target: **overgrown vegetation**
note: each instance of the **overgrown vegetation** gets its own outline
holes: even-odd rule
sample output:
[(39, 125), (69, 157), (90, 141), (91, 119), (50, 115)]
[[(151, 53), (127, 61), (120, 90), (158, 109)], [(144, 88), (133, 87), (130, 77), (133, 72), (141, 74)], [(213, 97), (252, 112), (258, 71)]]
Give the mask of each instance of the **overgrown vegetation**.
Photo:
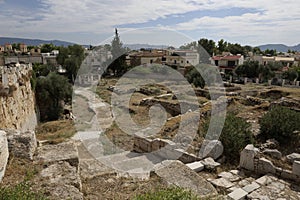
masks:
[[(232, 113), (228, 113), (226, 117), (224, 125), (219, 139), (222, 143), (224, 147), (224, 151), (223, 155), (227, 156), (226, 157), (226, 161), (235, 164), (239, 161), (240, 152), (246, 145), (254, 142), (251, 131), (250, 130), (250, 124), (246, 122), (246, 120), (242, 118), (236, 116)], [(211, 120), (207, 119), (204, 124), (204, 130), (206, 134)], [(214, 124), (211, 125), (214, 126)]]
[(261, 136), (265, 138), (265, 139), (274, 138), (279, 142), (282, 144), (288, 143), (292, 141), (296, 141), (299, 139), (300, 123), (300, 113), (298, 112), (285, 107), (279, 106), (275, 106), (262, 117), (260, 121), (261, 131)]
[(18, 184), (14, 186), (0, 187), (0, 199), (3, 200), (21, 200), (19, 199), (26, 200), (46, 200), (47, 198), (41, 193), (32, 191), (31, 186), (29, 182), (25, 180)]
[(72, 88), (67, 78), (61, 75), (54, 73), (49, 73), (46, 77), (42, 77), (37, 79), (36, 88), (36, 100), (39, 107), (40, 113), (40, 120), (45, 121), (58, 120), (63, 110), (64, 103), (70, 103), (72, 95)]
[(152, 191), (145, 194), (139, 195), (138, 195), (132, 199), (134, 200), (199, 200), (200, 198), (198, 197), (190, 191), (185, 190), (181, 188), (173, 187), (169, 188), (163, 189), (156, 191)]

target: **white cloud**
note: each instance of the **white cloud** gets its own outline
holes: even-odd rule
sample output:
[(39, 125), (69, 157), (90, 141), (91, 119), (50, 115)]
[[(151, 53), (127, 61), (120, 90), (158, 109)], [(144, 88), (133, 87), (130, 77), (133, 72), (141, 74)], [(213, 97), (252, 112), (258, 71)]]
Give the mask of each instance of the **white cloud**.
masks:
[[(229, 16), (222, 18), (206, 16), (205, 17), (190, 19), (185, 22), (179, 23), (175, 26), (167, 26), (180, 31), (190, 31), (205, 30), (213, 32), (219, 36), (238, 37), (242, 34), (247, 34), (248, 38), (260, 36), (269, 39), (284, 39), (284, 34), (288, 31), (287, 35), (295, 40), (300, 28), (300, 12), (298, 4), (298, 0), (267, 0), (263, 1), (259, 0), (213, 0), (153, 0), (149, 1), (131, 0), (101, 0), (97, 1), (93, 0), (44, 0), (39, 2), (44, 6), (38, 10), (31, 12), (19, 10), (8, 10), (9, 16), (0, 13), (0, 27), (6, 27), (2, 32), (2, 34), (12, 35), (16, 34), (40, 32), (45, 34), (50, 33), (64, 34), (78, 32), (84, 32), (96, 34), (109, 34), (113, 32), (113, 28), (126, 24), (142, 23), (170, 16), (180, 16), (191, 11), (197, 11), (210, 10), (217, 12), (221, 9), (236, 7), (237, 8), (253, 9), (257, 10), (257, 13), (247, 13), (240, 16)], [(266, 31), (269, 31), (270, 36), (266, 36)], [(293, 39), (289, 38), (290, 42)]]

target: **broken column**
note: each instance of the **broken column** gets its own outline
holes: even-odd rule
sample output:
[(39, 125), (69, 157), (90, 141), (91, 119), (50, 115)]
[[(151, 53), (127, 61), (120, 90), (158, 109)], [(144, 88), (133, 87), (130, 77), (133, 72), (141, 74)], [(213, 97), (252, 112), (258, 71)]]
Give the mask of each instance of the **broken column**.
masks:
[(240, 160), (240, 167), (251, 171), (254, 171), (255, 167), (254, 160), (256, 156), (259, 152), (259, 149), (254, 147), (252, 144), (250, 144), (246, 146), (241, 153)]
[(1, 183), (2, 179), (4, 176), (7, 164), (9, 155), (8, 146), (7, 138), (6, 136), (6, 132), (2, 131), (0, 131), (0, 181)]

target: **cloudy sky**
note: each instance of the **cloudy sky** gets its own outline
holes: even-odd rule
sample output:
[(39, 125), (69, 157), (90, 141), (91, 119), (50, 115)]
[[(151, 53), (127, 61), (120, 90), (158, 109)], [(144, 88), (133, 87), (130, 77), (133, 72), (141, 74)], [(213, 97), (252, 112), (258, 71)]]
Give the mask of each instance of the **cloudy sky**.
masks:
[(84, 44), (99, 44), (114, 34), (114, 28), (118, 27), (123, 43), (147, 43), (173, 45), (177, 46), (190, 40), (196, 40), (203, 38), (218, 40), (222, 38), (230, 42), (237, 42), (242, 44), (257, 45), (269, 43), (282, 43), (288, 45), (295, 45), (299, 43), (300, 27), (300, 11), (299, 0), (183, 0), (69, 0), (0, 0), (0, 36), (45, 39), (59, 39)]

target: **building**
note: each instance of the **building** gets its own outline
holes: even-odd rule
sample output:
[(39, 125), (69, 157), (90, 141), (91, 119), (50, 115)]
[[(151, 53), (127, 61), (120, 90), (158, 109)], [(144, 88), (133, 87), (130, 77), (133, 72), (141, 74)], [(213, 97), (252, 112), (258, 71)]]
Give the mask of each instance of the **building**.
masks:
[(12, 45), (7, 43), (6, 43), (4, 47), (4, 49), (6, 52), (10, 52), (13, 51)]
[(251, 58), (251, 59), (260, 63), (258, 64), (264, 65), (277, 63), (278, 64), (282, 64), (283, 67), (289, 67), (293, 65), (297, 65), (298, 64), (296, 59), (294, 58), (296, 57), (279, 56), (268, 56), (256, 55)]
[(131, 66), (135, 66), (152, 64), (154, 63), (161, 64), (165, 64), (166, 60), (166, 50), (161, 50), (153, 49), (155, 50), (150, 49), (152, 50), (146, 50), (135, 52), (130, 53), (127, 57), (127, 64), (129, 64)]
[(166, 57), (166, 64), (172, 66), (183, 67), (194, 66), (198, 64), (199, 64), (199, 53), (195, 50), (168, 50), (168, 54)]
[(27, 53), (28, 52), (27, 45), (23, 43), (21, 43), (20, 46), (20, 51), (23, 53)]
[(242, 65), (244, 62), (244, 57), (245, 56), (241, 55), (224, 54), (222, 55), (213, 56), (211, 59), (211, 64), (214, 65), (218, 66), (221, 72), (226, 72), (234, 70), (237, 66)]
[(4, 46), (0, 46), (0, 53), (4, 52), (5, 50)]

